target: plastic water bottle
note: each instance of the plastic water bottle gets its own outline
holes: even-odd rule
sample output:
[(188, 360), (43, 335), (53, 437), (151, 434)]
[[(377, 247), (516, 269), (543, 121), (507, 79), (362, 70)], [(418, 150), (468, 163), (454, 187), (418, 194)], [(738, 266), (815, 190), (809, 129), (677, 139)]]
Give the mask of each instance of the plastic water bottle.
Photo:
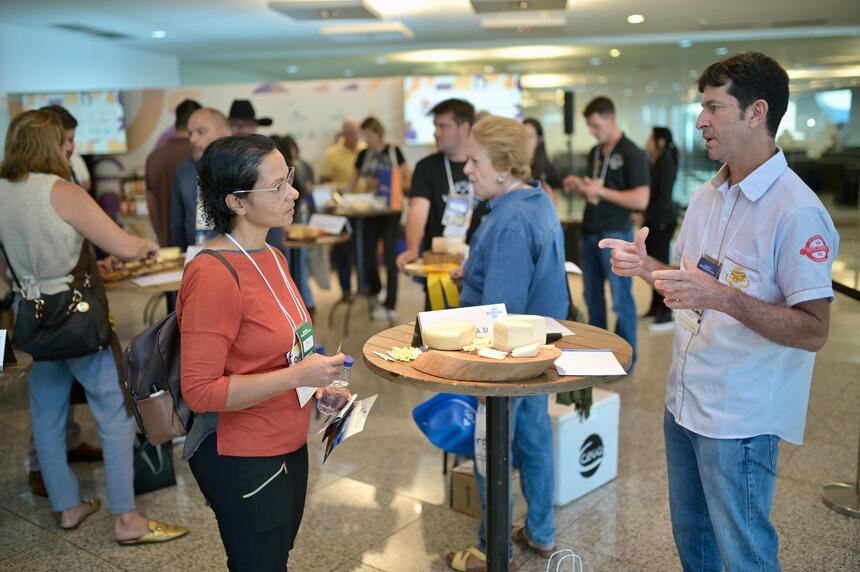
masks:
[(351, 375), (351, 371), (354, 361), (353, 357), (346, 355), (340, 375), (328, 386), (324, 388), (324, 392), (321, 398), (317, 402), (317, 407), (320, 412), (325, 415), (334, 415), (348, 402), (349, 386)]

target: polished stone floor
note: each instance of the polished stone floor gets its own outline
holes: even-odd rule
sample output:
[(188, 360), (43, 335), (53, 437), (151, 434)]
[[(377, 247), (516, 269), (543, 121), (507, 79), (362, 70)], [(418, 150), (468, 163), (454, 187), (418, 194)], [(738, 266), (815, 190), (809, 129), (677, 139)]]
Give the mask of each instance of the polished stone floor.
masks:
[[(319, 439), (311, 437), (311, 471), (305, 516), (289, 566), (294, 571), (412, 572), (445, 570), (444, 552), (475, 543), (475, 520), (447, 508), (447, 482), (442, 473), (442, 454), (426, 441), (411, 421), (411, 409), (430, 394), (377, 379), (358, 360), (352, 390), (363, 396), (380, 395), (364, 433), (345, 442), (323, 466)], [(189, 537), (161, 546), (121, 548), (112, 541), (112, 522), (105, 508), (74, 532), (60, 531), (46, 499), (32, 496), (27, 487), (26, 455), (29, 427), (25, 381), (0, 386), (0, 571), (214, 571), (227, 569), (213, 514), (206, 506), (189, 469), (177, 460), (177, 486), (138, 497), (139, 508), (147, 515), (191, 527)], [(646, 324), (640, 325), (640, 360), (634, 374), (606, 387), (621, 394), (620, 449), (618, 479), (557, 511), (558, 547), (574, 549), (583, 558), (585, 571), (680, 570), (669, 524), (664, 451), (661, 428), (664, 389), (671, 356), (671, 333), (651, 333)], [(819, 499), (822, 483), (854, 479), (860, 417), (860, 303), (839, 296), (833, 307), (831, 339), (817, 359), (804, 447), (782, 445), (773, 517), (780, 535), (780, 557), (785, 571), (860, 571), (860, 522), (829, 511)], [(317, 335), (331, 352), (342, 340), (344, 351), (358, 355), (364, 340), (384, 325), (369, 321), (366, 307), (356, 305), (349, 337), (326, 325), (335, 294), (317, 291)], [(122, 336), (126, 339), (140, 327), (145, 298), (127, 293), (110, 297)], [(74, 465), (84, 497), (105, 497), (104, 472), (100, 464)], [(409, 321), (424, 302), (418, 286), (401, 277), (399, 321)], [(547, 568), (545, 559), (516, 550), (512, 570), (541, 572)], [(91, 442), (95, 440), (91, 416), (84, 406), (75, 413)], [(635, 289), (640, 309), (644, 307), (649, 293), (640, 282)], [(572, 282), (575, 293), (582, 288), (575, 278)]]

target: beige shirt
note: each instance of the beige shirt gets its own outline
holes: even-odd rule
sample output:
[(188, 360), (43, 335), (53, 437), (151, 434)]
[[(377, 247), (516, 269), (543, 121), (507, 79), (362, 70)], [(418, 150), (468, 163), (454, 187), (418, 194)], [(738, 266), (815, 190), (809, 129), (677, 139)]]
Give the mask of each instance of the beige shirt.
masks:
[(356, 171), (355, 164), (361, 147), (357, 146), (354, 150), (350, 150), (342, 142), (338, 142), (327, 149), (321, 164), (319, 175), (320, 178), (334, 183), (335, 185), (344, 186), (350, 182)]

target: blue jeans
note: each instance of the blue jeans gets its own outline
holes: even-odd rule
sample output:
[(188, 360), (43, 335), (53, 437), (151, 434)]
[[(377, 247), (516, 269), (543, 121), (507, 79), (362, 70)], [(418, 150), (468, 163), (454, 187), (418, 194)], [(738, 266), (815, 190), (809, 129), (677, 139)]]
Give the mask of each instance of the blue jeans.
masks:
[[(512, 447), (519, 462), (520, 480), (521, 488), (527, 504), (526, 531), (527, 537), (534, 543), (545, 545), (555, 545), (555, 530), (553, 505), (554, 483), (554, 465), (552, 428), (548, 412), (548, 395), (510, 398), (511, 416)], [(478, 474), (476, 465), (475, 476), (481, 500), (482, 518), (479, 527), (479, 549), (486, 552), (485, 522), (486, 518), (486, 493), (485, 478)], [(512, 497), (509, 501), (509, 511), (513, 513)]]
[(66, 430), (70, 404), (70, 390), (74, 379), (78, 380), (86, 391), (87, 400), (95, 419), (102, 444), (107, 484), (107, 493), (110, 512), (115, 515), (135, 510), (133, 483), (133, 455), (134, 421), (126, 412), (112, 351), (107, 350), (74, 359), (36, 362), (29, 373), (29, 395), (34, 439), (44, 481), (53, 511), (68, 510), (81, 502), (77, 479), (68, 466), (66, 447)]
[(582, 234), (580, 246), (580, 263), (583, 273), (584, 297), (588, 310), (589, 325), (607, 329), (607, 315), (604, 288), (605, 280), (609, 280), (612, 299), (612, 308), (617, 317), (615, 332), (633, 346), (633, 364), (637, 356), (636, 332), (637, 324), (637, 314), (632, 292), (632, 278), (615, 275), (611, 270), (611, 250), (601, 249), (596, 245), (604, 238), (614, 238), (632, 242), (634, 238), (632, 230), (625, 232), (606, 231), (594, 234)]
[(771, 434), (741, 439), (714, 439), (699, 435), (677, 424), (672, 414), (667, 409), (664, 418), (664, 434), (666, 447), (670, 508), (674, 538), (684, 570), (700, 572), (743, 571), (779, 571), (777, 532), (769, 519), (776, 481), (779, 438)]

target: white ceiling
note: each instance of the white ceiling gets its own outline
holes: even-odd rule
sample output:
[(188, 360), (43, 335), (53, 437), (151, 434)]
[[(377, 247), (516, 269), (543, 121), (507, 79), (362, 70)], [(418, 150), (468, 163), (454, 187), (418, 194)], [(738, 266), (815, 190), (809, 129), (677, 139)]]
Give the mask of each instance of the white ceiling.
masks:
[[(496, 71), (533, 72), (558, 72), (560, 67), (573, 74), (625, 73), (633, 77), (675, 67), (698, 66), (700, 60), (713, 61), (715, 47), (726, 47), (731, 51), (755, 47), (780, 51), (785, 66), (860, 66), (860, 2), (853, 0), (729, 0), (698, 2), (687, 0), (569, 0), (566, 11), (552, 13), (567, 16), (565, 27), (524, 33), (513, 30), (483, 30), (469, 0), (366, 0), (387, 21), (402, 21), (414, 34), (410, 39), (384, 42), (361, 40), (343, 42), (320, 34), (321, 26), (343, 23), (331, 20), (295, 21), (267, 7), (267, 0), (35, 0), (22, 1), (0, 0), (0, 17), (4, 23), (51, 30), (57, 24), (83, 25), (127, 35), (128, 39), (111, 40), (115, 44), (178, 56), (185, 66), (197, 63), (234, 67), (269, 75), (273, 78), (334, 75), (382, 75), (479, 70), (489, 65)], [(518, 61), (486, 49), (534, 44), (570, 47), (567, 56), (539, 51)], [(429, 61), (415, 62), (402, 52), (431, 49), (477, 49), (464, 62), (450, 53), (432, 53)], [(645, 15), (644, 24), (627, 24), (626, 17), (634, 12)], [(607, 51), (614, 47), (623, 51), (620, 58), (610, 58)], [(149, 37), (154, 29), (167, 32), (163, 40)], [(689, 49), (678, 48), (679, 40), (690, 40), (695, 44)], [(594, 56), (602, 59), (599, 67), (589, 63)], [(294, 74), (286, 74), (291, 64)]]

